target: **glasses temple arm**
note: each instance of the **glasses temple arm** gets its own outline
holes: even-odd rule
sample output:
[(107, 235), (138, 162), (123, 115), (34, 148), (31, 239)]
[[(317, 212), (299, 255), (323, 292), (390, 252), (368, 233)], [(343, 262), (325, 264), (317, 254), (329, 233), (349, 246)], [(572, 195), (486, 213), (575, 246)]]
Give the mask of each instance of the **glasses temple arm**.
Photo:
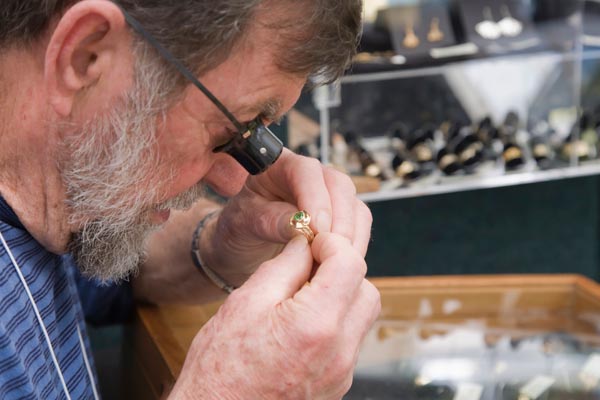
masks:
[(160, 54), (164, 58), (175, 66), (180, 73), (200, 90), (234, 125), (238, 131), (242, 132), (246, 130), (246, 127), (241, 124), (233, 115), (188, 69), (165, 48), (131, 16), (119, 5), (115, 3), (121, 10), (128, 24), (148, 41)]

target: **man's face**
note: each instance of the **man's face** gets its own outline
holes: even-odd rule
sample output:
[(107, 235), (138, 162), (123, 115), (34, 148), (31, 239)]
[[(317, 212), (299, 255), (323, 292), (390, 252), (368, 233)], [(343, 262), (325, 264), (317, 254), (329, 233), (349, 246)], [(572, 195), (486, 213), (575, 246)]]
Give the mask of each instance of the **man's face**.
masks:
[[(62, 169), (71, 210), (71, 220), (82, 227), (73, 237), (70, 247), (77, 262), (85, 273), (106, 280), (124, 278), (133, 272), (141, 261), (145, 240), (151, 232), (168, 219), (169, 209), (186, 209), (202, 195), (204, 185), (208, 185), (218, 193), (229, 197), (239, 192), (248, 175), (229, 155), (213, 153), (213, 149), (230, 139), (234, 132), (232, 123), (197, 89), (189, 84), (177, 102), (168, 107), (152, 94), (159, 80), (158, 70), (141, 62), (135, 72), (135, 85), (109, 112), (89, 121), (68, 138)], [(209, 89), (241, 122), (250, 121), (259, 115), (268, 123), (282, 116), (297, 100), (306, 79), (282, 73), (275, 67), (272, 52), (261, 45), (269, 42), (270, 31), (257, 29), (244, 40), (224, 63), (199, 78)]]

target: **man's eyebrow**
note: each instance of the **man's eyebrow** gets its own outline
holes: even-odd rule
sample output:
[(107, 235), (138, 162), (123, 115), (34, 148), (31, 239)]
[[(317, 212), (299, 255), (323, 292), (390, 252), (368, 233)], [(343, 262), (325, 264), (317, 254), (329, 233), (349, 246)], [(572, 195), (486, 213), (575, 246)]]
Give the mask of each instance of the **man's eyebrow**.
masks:
[(251, 108), (248, 113), (254, 115), (256, 115), (270, 122), (275, 122), (282, 117), (281, 113), (282, 105), (282, 101), (274, 98), (261, 103)]

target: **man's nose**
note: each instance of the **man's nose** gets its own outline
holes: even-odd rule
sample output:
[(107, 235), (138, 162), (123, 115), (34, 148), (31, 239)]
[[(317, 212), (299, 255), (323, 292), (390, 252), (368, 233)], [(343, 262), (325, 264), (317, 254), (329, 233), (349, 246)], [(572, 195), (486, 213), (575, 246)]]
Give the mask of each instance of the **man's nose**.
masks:
[(226, 154), (215, 154), (216, 159), (208, 172), (203, 179), (212, 189), (220, 195), (226, 197), (231, 197), (239, 193), (244, 185), (249, 175), (247, 171), (234, 159), (230, 156)]

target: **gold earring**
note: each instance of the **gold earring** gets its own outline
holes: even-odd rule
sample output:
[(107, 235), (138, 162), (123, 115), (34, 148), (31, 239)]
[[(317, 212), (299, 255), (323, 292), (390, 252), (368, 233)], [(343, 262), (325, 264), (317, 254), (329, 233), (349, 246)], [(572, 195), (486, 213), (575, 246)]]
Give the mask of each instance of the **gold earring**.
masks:
[(440, 22), (439, 18), (435, 17), (436, 18), (433, 18), (430, 25), (430, 29), (428, 33), (427, 38), (429, 42), (438, 42), (444, 39), (444, 33), (441, 31), (440, 26)]
[(407, 24), (405, 32), (405, 37), (403, 41), (403, 44), (406, 48), (413, 49), (419, 46), (420, 42), (420, 41), (416, 34), (415, 33), (413, 24), (412, 22)]

